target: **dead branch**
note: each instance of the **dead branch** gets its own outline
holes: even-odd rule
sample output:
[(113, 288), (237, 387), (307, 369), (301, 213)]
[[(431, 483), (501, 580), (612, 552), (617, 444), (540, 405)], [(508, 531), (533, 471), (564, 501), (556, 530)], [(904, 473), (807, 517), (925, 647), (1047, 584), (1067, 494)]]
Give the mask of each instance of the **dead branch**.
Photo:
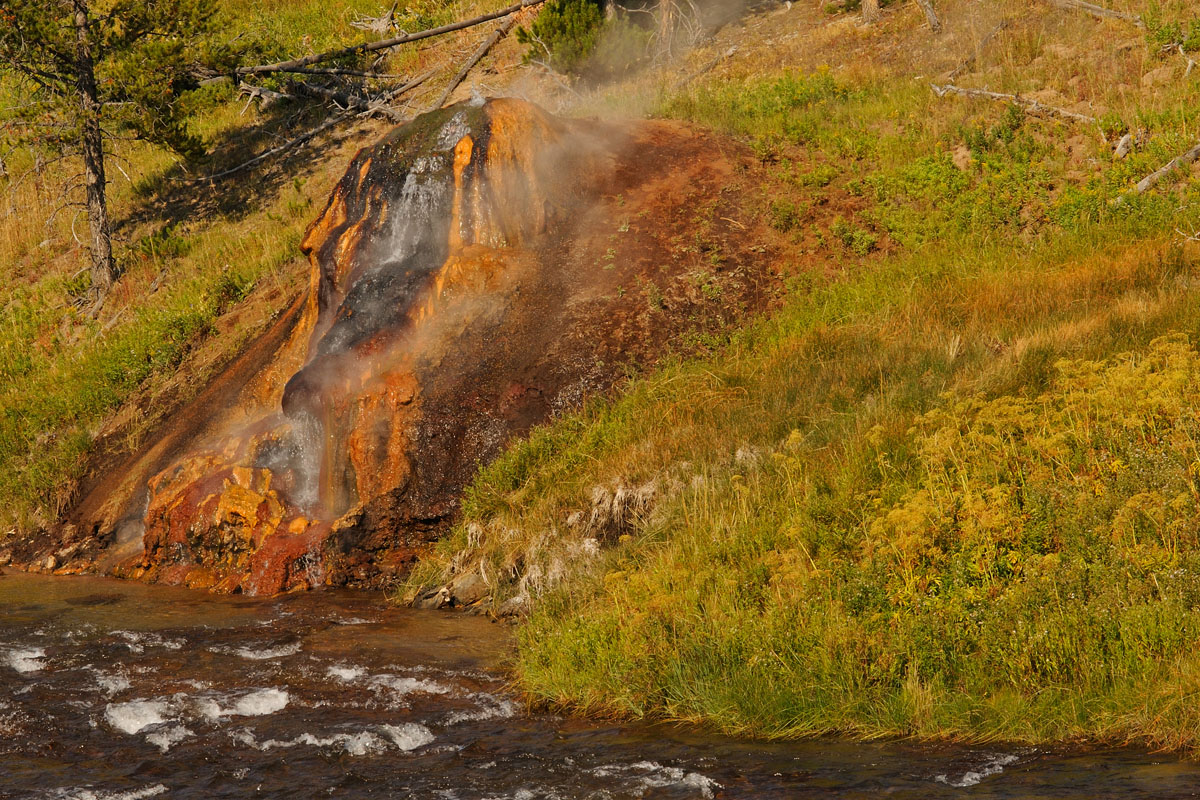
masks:
[(265, 108), (279, 101), (296, 99), (291, 95), (282, 93), (246, 83), (239, 83), (239, 94), (243, 94), (252, 99), (259, 99), (263, 108)]
[(188, 182), (215, 181), (245, 170), (272, 157), (305, 143), (322, 132), (350, 118), (353, 112), (348, 111), (342, 111), (330, 117), (313, 129), (264, 152), (236, 166), (206, 177), (188, 180)]
[(344, 48), (277, 63), (236, 68), (235, 74), (242, 75), (283, 72), (349, 56), (393, 48), (403, 44), (468, 28), (511, 15), (523, 9), (540, 5), (547, 0), (521, 0), (523, 1), (500, 10), (465, 20), (426, 30), (382, 40), (362, 43)]
[(315, 128), (280, 145), (270, 149), (240, 164), (210, 176), (190, 180), (186, 182), (214, 181), (245, 170), (274, 156), (287, 151), (308, 141), (324, 131), (354, 116), (356, 112), (359, 117), (374, 114), (382, 114), (394, 120), (401, 120), (400, 113), (388, 107), (387, 103), (429, 79), (437, 71), (430, 71), (401, 86), (386, 92), (368, 101), (364, 105), (344, 109), (333, 115)]
[(940, 33), (942, 29), (942, 25), (936, 13), (932, 0), (917, 0), (918, 4), (925, 15), (928, 24), (931, 30), (935, 33)]
[(434, 76), (439, 71), (435, 68), (430, 70), (397, 88), (387, 91), (369, 100), (366, 109), (361, 112), (359, 116), (380, 115), (397, 122), (401, 122), (406, 119), (395, 109), (387, 105), (393, 100), (419, 86)]
[(1083, 11), (1096, 17), (1118, 19), (1128, 22), (1140, 28), (1145, 28), (1145, 23), (1139, 16), (1109, 9), (1081, 0), (1047, 0), (1052, 4), (1060, 8)]
[(358, 16), (354, 21), (350, 22), (351, 26), (356, 28), (370, 31), (375, 33), (382, 34), (396, 27), (396, 22), (395, 11), (398, 3), (394, 2), (390, 10), (385, 14), (378, 17)]
[(1018, 95), (1000, 93), (977, 89), (968, 89), (955, 86), (951, 84), (943, 86), (931, 84), (932, 89), (939, 98), (951, 93), (969, 97), (997, 100), (1012, 103), (1020, 106), (1035, 114), (1061, 117), (1072, 121), (1086, 123), (1095, 123), (1097, 118), (1044, 104), (1034, 99), (1022, 97)]
[(1140, 195), (1152, 188), (1164, 179), (1179, 169), (1188, 166), (1200, 158), (1200, 142), (1189, 150), (1173, 159), (1162, 167), (1144, 178), (1137, 184), (1133, 191), (1136, 194)]
[(491, 48), (508, 34), (516, 22), (516, 15), (509, 17), (481, 44), (447, 86), (437, 100), (429, 107), (430, 111), (441, 108), (452, 93), (462, 82), (470, 71), (486, 54)]
[(967, 71), (973, 69), (983, 51), (997, 34), (1006, 29), (1012, 24), (1010, 19), (1003, 20), (984, 37), (976, 47), (974, 51), (947, 75), (948, 80), (953, 81), (962, 74)]
[(404, 77), (401, 73), (383, 73), (371, 71), (337, 68), (302, 68), (279, 70), (291, 74), (305, 74), (314, 75), (358, 77), (380, 79), (386, 79)]

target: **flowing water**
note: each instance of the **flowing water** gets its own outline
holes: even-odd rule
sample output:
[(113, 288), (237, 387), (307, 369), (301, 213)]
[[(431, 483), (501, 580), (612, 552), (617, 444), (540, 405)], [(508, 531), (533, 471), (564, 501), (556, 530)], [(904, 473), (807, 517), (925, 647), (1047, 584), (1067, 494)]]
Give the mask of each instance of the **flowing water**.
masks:
[(1200, 765), (1135, 751), (1075, 752), (1016, 747), (950, 748), (898, 743), (865, 744), (831, 740), (773, 744), (734, 740), (678, 728), (597, 723), (526, 712), (507, 687), (499, 667), (510, 645), (506, 627), (473, 617), (388, 607), (379, 595), (321, 591), (266, 600), (219, 596), (99, 579), (73, 579), (11, 574), (0, 578), (0, 797), (136, 800), (143, 798), (553, 798), (866, 798), (886, 794), (894, 798), (1191, 797), (1200, 793)]

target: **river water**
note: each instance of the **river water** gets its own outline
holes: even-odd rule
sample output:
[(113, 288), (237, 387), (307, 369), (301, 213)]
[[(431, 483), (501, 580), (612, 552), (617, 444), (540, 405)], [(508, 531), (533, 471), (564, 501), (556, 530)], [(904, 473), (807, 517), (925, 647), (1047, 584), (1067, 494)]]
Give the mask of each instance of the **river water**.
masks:
[(596, 723), (527, 712), (505, 684), (501, 668), (511, 643), (505, 626), (476, 617), (390, 608), (379, 595), (326, 591), (268, 599), (227, 597), (92, 578), (55, 578), (11, 573), (0, 578), (0, 797), (117, 800), (152, 798), (423, 798), (450, 800), (564, 798), (931, 798), (1192, 797), (1200, 794), (1200, 765), (1136, 751), (1058, 751), (1017, 747), (953, 748), (901, 743), (858, 743), (830, 740), (775, 744), (735, 740), (673, 727)]

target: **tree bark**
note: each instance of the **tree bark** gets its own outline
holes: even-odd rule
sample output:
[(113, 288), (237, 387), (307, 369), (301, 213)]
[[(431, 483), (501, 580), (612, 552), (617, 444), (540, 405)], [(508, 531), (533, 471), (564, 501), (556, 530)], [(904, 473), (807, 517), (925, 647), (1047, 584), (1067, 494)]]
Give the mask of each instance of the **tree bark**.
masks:
[(862, 0), (861, 4), (862, 20), (864, 24), (872, 24), (878, 20), (880, 16), (880, 9), (879, 0)]
[(112, 254), (111, 230), (107, 211), (103, 145), (100, 123), (100, 104), (95, 80), (93, 59), (89, 32), (87, 0), (73, 0), (76, 41), (76, 85), (80, 109), (80, 136), (85, 175), (87, 212), (91, 237), (92, 266), (91, 270), (93, 307), (99, 308), (117, 276)]
[(936, 13), (932, 0), (917, 0), (918, 4), (925, 15), (930, 29), (935, 33), (939, 33), (942, 29), (942, 25)]

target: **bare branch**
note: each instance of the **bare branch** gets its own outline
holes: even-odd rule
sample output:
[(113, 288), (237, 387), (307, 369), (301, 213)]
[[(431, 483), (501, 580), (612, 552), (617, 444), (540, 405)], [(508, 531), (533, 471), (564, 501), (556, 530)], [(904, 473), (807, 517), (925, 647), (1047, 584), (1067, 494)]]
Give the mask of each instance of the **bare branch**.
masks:
[(364, 102), (352, 105), (336, 113), (315, 128), (266, 151), (238, 165), (209, 176), (185, 180), (184, 182), (191, 183), (214, 181), (243, 171), (272, 157), (301, 145), (328, 129), (357, 115), (362, 116), (377, 114), (396, 120), (400, 119), (399, 113), (387, 106), (390, 101), (420, 85), (431, 77), (437, 71), (430, 71), (403, 85)]
[(215, 174), (202, 178), (189, 180), (188, 182), (211, 181), (218, 180), (245, 170), (274, 156), (307, 142), (322, 132), (350, 118), (351, 114), (347, 111), (343, 111), (328, 118), (322, 123), (309, 131), (264, 152), (238, 165)]
[(1200, 158), (1200, 142), (1189, 150), (1173, 159), (1162, 167), (1141, 180), (1134, 189), (1134, 193), (1140, 195), (1152, 188), (1164, 179), (1179, 169), (1188, 166)]
[(430, 106), (429, 111), (441, 108), (452, 93), (462, 82), (470, 71), (487, 53), (493, 46), (506, 36), (515, 24), (516, 20), (515, 15), (507, 18), (478, 48), (446, 87), (437, 100)]
[(931, 83), (931, 88), (938, 97), (943, 97), (947, 94), (956, 94), (969, 97), (981, 98), (1008, 102), (1025, 108), (1035, 114), (1061, 117), (1075, 122), (1090, 123), (1095, 123), (1097, 118), (1064, 109), (1044, 104), (1034, 99), (1022, 97), (1018, 95), (999, 93), (986, 90), (961, 88), (953, 85), (939, 86)]
[(321, 62), (343, 58), (360, 53), (374, 52), (395, 47), (407, 43), (471, 27), (513, 14), (521, 10), (541, 4), (547, 0), (523, 0), (521, 2), (497, 11), (435, 28), (378, 41), (362, 43), (341, 49), (307, 56), (297, 59), (278, 63), (237, 68), (235, 74), (242, 75), (281, 72), (309, 66)]
[(385, 14), (378, 17), (374, 17), (359, 15), (354, 21), (350, 22), (351, 26), (357, 28), (370, 31), (375, 33), (382, 34), (396, 27), (396, 22), (395, 11), (398, 3), (394, 2), (390, 10)]
[(1128, 22), (1140, 28), (1145, 28), (1145, 24), (1140, 16), (1112, 10), (1081, 0), (1047, 0), (1052, 4), (1060, 8), (1083, 11), (1096, 17), (1118, 19)]

